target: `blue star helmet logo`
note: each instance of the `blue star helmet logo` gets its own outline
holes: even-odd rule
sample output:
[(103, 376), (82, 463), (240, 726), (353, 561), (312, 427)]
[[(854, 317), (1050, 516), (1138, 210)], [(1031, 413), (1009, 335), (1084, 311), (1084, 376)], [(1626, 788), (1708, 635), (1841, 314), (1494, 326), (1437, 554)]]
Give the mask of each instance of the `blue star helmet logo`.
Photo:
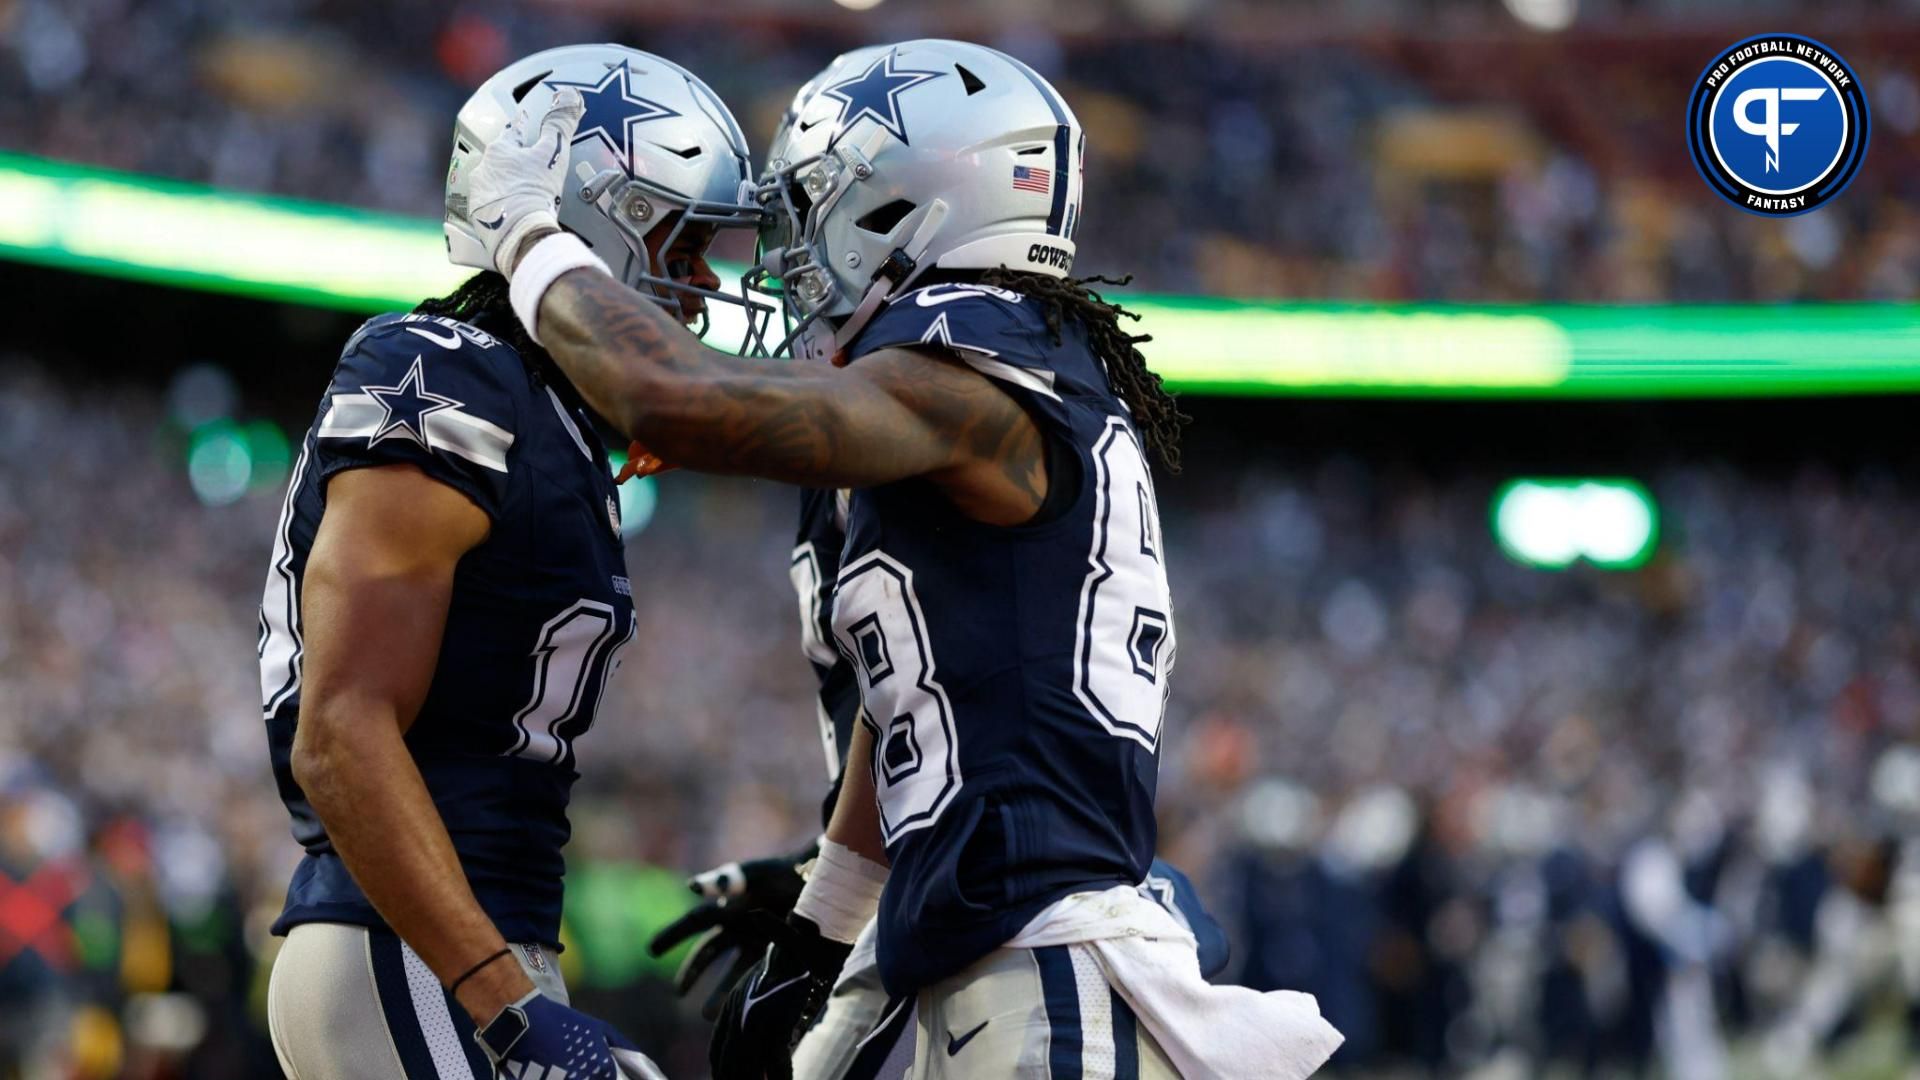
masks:
[(381, 422), (369, 439), (369, 447), (389, 437), (406, 437), (424, 448), (430, 448), (425, 429), (426, 418), (433, 413), (446, 409), (459, 409), (463, 403), (451, 398), (429, 392), (424, 386), (421, 357), (416, 357), (400, 384), (396, 386), (363, 386), (361, 391), (375, 400), (385, 412)]
[(901, 69), (895, 67), (896, 54), (890, 51), (874, 61), (861, 75), (825, 88), (823, 94), (841, 103), (838, 130), (835, 140), (862, 117), (872, 120), (905, 144), (910, 144), (899, 110), (898, 96), (906, 89), (942, 76), (944, 72)]
[(598, 138), (632, 174), (631, 146), (634, 126), (645, 122), (680, 116), (678, 112), (661, 104), (639, 96), (630, 91), (628, 62), (624, 59), (616, 66), (610, 66), (605, 76), (596, 84), (547, 80), (542, 84), (554, 90), (567, 85), (579, 89), (586, 108), (572, 141), (575, 145), (587, 139)]

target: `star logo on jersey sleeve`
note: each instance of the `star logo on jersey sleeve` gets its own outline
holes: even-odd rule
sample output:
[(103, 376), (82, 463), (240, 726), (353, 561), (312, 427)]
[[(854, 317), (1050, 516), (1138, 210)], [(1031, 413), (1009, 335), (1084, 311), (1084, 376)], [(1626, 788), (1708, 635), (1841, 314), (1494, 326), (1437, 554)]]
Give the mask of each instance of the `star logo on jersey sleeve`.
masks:
[(839, 126), (842, 134), (863, 117), (872, 120), (905, 144), (910, 143), (899, 110), (899, 95), (906, 89), (942, 76), (944, 72), (903, 69), (895, 67), (896, 55), (890, 51), (874, 61), (861, 75), (825, 88), (823, 94), (841, 103)]
[(632, 169), (631, 149), (634, 126), (645, 122), (680, 116), (678, 112), (664, 105), (634, 94), (629, 88), (630, 70), (623, 59), (618, 65), (609, 67), (605, 76), (596, 84), (547, 80), (544, 85), (552, 89), (568, 86), (576, 88), (583, 98), (585, 110), (572, 141), (575, 145), (587, 139), (599, 139), (631, 173)]
[(424, 448), (429, 447), (425, 422), (428, 416), (440, 410), (461, 408), (462, 403), (452, 398), (429, 392), (424, 385), (422, 359), (416, 357), (400, 384), (393, 386), (363, 386), (361, 390), (385, 411), (370, 437), (367, 445), (371, 446), (387, 438), (400, 437), (409, 439)]

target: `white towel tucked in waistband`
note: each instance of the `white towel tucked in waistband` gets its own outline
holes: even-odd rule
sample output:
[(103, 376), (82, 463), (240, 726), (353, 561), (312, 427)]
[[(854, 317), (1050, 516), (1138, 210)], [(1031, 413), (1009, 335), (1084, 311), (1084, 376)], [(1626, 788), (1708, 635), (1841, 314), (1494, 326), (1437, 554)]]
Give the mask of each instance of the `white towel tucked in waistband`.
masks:
[(1259, 992), (1245, 987), (1208, 984), (1200, 974), (1194, 937), (1161, 906), (1131, 887), (1117, 886), (1101, 892), (1074, 894), (1042, 910), (1006, 947), (1023, 948), (1083, 945), (1094, 957), (1110, 985), (1125, 1000), (1184, 1077), (1258, 1080), (1302, 1080), (1315, 1072), (1343, 1042), (1343, 1036), (1320, 1015), (1314, 996), (1292, 991)]

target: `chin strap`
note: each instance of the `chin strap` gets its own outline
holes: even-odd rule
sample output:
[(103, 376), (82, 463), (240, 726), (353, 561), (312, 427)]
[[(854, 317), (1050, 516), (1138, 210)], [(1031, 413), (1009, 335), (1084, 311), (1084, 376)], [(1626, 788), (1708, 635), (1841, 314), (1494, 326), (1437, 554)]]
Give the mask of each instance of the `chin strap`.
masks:
[(949, 214), (949, 206), (944, 200), (936, 199), (929, 206), (928, 212), (905, 246), (895, 249), (875, 272), (870, 285), (851, 315), (834, 334), (832, 352), (836, 355), (852, 341), (887, 299), (917, 275), (920, 259)]

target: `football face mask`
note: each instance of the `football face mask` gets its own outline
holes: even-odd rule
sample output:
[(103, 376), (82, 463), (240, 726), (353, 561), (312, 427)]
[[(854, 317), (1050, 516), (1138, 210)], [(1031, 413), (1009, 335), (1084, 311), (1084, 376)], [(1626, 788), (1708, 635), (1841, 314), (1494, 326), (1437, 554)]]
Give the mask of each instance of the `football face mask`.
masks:
[(831, 359), (834, 334), (828, 316), (844, 294), (838, 279), (827, 271), (820, 235), (821, 224), (849, 190), (856, 175), (871, 175), (871, 166), (863, 161), (851, 168), (831, 150), (795, 164), (775, 162), (752, 195), (765, 214), (758, 233), (757, 260), (741, 284), (744, 297), (766, 296), (781, 311), (784, 334), (777, 343), (764, 336), (749, 339), (748, 350), (755, 355), (790, 356), (806, 359)]

